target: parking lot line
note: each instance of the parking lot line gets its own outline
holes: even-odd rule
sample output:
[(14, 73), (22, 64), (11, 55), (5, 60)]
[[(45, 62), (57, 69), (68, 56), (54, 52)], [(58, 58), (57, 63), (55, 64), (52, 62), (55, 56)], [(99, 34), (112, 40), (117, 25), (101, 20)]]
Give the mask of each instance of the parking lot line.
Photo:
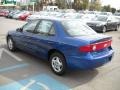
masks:
[(0, 59), (3, 51), (10, 55), (12, 57), (16, 60), (20, 62), (23, 60), (18, 57), (14, 55), (14, 54), (7, 50), (3, 48), (1, 49), (0, 50)]
[(31, 80), (31, 82), (27, 84), (27, 85), (20, 89), (21, 90), (26, 90), (27, 89), (36, 82), (35, 80)]
[(13, 66), (1, 69), (0, 68), (0, 73), (4, 72), (15, 69), (25, 67), (29, 65), (27, 64), (20, 64)]
[(39, 75), (31, 77), (32, 78), (29, 78), (15, 82), (5, 85), (2, 85), (0, 88), (0, 90), (72, 90), (70, 88), (61, 82), (60, 82), (48, 75), (44, 74), (39, 74)]

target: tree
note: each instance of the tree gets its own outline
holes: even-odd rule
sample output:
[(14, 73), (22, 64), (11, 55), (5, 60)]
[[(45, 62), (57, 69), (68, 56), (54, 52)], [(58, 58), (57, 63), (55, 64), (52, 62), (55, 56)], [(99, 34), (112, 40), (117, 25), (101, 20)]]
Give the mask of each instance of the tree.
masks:
[(78, 10), (82, 9), (82, 5), (83, 1), (81, 0), (74, 0), (73, 8), (77, 10)]
[(58, 7), (62, 9), (67, 8), (66, 5), (66, 4), (65, 0), (56, 0), (56, 5), (58, 5)]
[(120, 12), (120, 8), (119, 10), (116, 11), (119, 12)]
[(102, 9), (102, 11), (109, 12), (111, 12), (111, 6), (109, 5), (105, 6), (103, 6)]
[(90, 4), (89, 9), (93, 11), (94, 10), (98, 10), (98, 12), (101, 8), (101, 4), (100, 0), (90, 0), (92, 1), (88, 4)]
[(119, 11), (117, 10), (114, 8), (113, 8), (109, 5), (105, 6), (103, 6), (102, 9), (102, 11), (116, 13), (114, 12)]
[(116, 12), (116, 9), (115, 8), (111, 8), (111, 12), (114, 13)]
[(87, 8), (88, 10), (89, 0), (81, 0), (83, 1), (82, 5), (82, 9), (86, 10)]
[(72, 9), (72, 2), (73, 4), (72, 0), (66, 0), (66, 2), (67, 8)]

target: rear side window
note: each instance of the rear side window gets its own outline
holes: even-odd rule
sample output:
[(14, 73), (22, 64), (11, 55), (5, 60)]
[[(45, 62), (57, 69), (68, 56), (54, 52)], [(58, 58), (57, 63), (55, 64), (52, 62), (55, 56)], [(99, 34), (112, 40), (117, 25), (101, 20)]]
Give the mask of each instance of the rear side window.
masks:
[(79, 36), (92, 35), (97, 34), (95, 31), (85, 24), (82, 24), (81, 21), (74, 20), (76, 21), (72, 20), (74, 21), (68, 20), (64, 21), (62, 21), (62, 24), (66, 32), (71, 36)]
[(49, 30), (49, 35), (55, 35), (55, 30), (53, 26), (52, 27), (50, 31)]

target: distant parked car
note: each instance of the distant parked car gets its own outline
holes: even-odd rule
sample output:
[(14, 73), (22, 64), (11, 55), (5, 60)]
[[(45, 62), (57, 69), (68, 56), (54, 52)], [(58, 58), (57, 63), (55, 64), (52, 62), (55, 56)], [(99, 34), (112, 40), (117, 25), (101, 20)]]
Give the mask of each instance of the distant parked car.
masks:
[(88, 26), (89, 26), (93, 29), (98, 32), (103, 32), (103, 33), (109, 30), (113, 30), (117, 31), (119, 28), (120, 24), (118, 20), (114, 18), (116, 17), (113, 16), (100, 15), (95, 18), (97, 19), (92, 20), (87, 22)]
[(26, 21), (37, 20), (35, 19), (40, 19), (41, 15), (41, 13), (40, 12), (37, 12), (33, 13), (33, 14), (28, 16), (26, 19)]
[(43, 11), (39, 11), (41, 12), (36, 12), (33, 14), (27, 17), (26, 21), (28, 21), (40, 19), (44, 17), (47, 17), (45, 18), (50, 17), (57, 17), (62, 18), (63, 14), (64, 13), (55, 12), (51, 12)]
[(27, 13), (29, 12), (27, 11), (21, 11), (18, 13), (13, 15), (13, 19), (19, 19), (20, 17), (21, 16), (26, 14)]
[(112, 13), (113, 12), (100, 12), (99, 15), (105, 15), (109, 16), (110, 15), (111, 17)]
[(114, 17), (119, 20), (120, 23), (120, 13), (116, 12), (115, 14), (114, 12)]
[(73, 19), (81, 19), (84, 14), (76, 13), (66, 13), (60, 18), (64, 18)]
[(14, 15), (20, 13), (20, 10), (15, 10), (11, 11), (8, 15), (7, 18), (13, 18)]
[(28, 12), (23, 13), (20, 17), (19, 15), (19, 19), (22, 20), (26, 20), (27, 17), (32, 14), (32, 13), (28, 11)]
[(81, 17), (82, 21), (86, 23), (86, 22), (91, 21), (96, 18), (96, 15), (94, 14), (86, 14)]
[(43, 58), (43, 60), (47, 60), (50, 62), (50, 66), (53, 72), (59, 75), (61, 75), (65, 73), (67, 69), (71, 68), (78, 69), (91, 69), (99, 67), (111, 61), (113, 55), (113, 51), (111, 46), (112, 38), (109, 36), (97, 34), (97, 33), (85, 24), (81, 23), (82, 22), (78, 20), (56, 19), (52, 19), (47, 18), (49, 19), (43, 19), (31, 21), (24, 25), (23, 27), (16, 29), (16, 31), (9, 32), (7, 36), (7, 43), (9, 50), (13, 51), (17, 48), (18, 48), (25, 51), (30, 53), (38, 57)]
[(1, 9), (0, 12), (0, 16), (4, 16), (4, 17), (8, 15), (9, 14), (9, 10), (5, 9)]

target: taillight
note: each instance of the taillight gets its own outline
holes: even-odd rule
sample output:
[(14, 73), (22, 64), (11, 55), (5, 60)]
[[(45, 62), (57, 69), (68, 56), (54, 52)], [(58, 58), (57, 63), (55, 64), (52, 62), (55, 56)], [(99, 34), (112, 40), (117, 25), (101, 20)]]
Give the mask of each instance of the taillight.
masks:
[(81, 52), (91, 52), (100, 50), (108, 47), (112, 45), (111, 44), (112, 40), (107, 40), (109, 41), (105, 41), (92, 44), (84, 46), (81, 46), (80, 49)]

